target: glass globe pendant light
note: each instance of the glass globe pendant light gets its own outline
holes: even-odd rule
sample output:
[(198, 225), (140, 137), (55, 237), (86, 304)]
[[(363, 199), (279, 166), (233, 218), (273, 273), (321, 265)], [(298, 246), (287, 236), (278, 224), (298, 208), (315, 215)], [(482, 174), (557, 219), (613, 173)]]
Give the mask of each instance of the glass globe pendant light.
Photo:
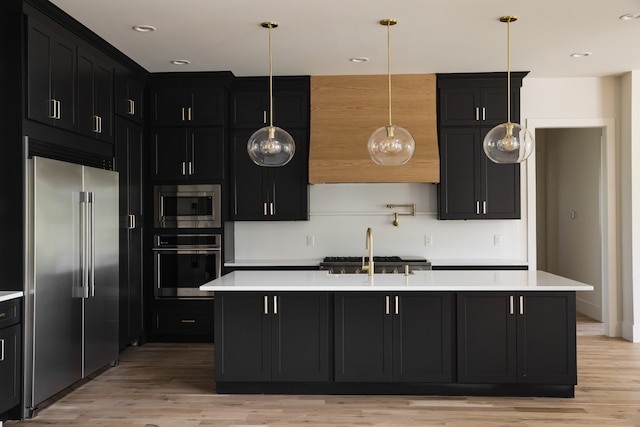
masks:
[(507, 23), (507, 82), (508, 86), (507, 95), (507, 111), (508, 117), (507, 122), (499, 125), (490, 130), (485, 137), (483, 141), (483, 148), (485, 153), (489, 159), (496, 163), (520, 163), (527, 159), (533, 150), (534, 140), (530, 132), (524, 127), (516, 123), (512, 123), (510, 119), (511, 107), (511, 89), (510, 66), (510, 23), (517, 20), (517, 16), (504, 16), (499, 18), (500, 22)]
[(381, 25), (387, 26), (388, 80), (388, 104), (389, 124), (375, 130), (369, 138), (368, 143), (368, 150), (371, 158), (377, 165), (402, 165), (408, 162), (414, 154), (415, 148), (415, 142), (410, 132), (403, 128), (392, 124), (391, 103), (391, 81), (390, 58), (390, 26), (398, 24), (396, 19), (384, 19), (380, 21)]
[(247, 143), (247, 151), (249, 156), (253, 162), (260, 166), (271, 167), (277, 167), (286, 165), (293, 157), (295, 153), (295, 143), (293, 138), (286, 130), (273, 126), (273, 82), (272, 59), (272, 43), (271, 30), (278, 27), (278, 23), (274, 22), (262, 22), (261, 27), (269, 29), (269, 109), (270, 119), (269, 126), (262, 127), (252, 134)]

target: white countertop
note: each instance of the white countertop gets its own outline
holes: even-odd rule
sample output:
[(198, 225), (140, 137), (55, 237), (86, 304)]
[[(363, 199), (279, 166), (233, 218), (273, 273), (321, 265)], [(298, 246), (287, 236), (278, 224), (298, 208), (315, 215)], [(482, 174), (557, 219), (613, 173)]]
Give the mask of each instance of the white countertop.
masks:
[(24, 292), (20, 291), (0, 291), (0, 302), (22, 297)]
[(377, 274), (371, 278), (365, 274), (329, 274), (325, 271), (287, 271), (270, 270), (266, 271), (235, 271), (205, 284), (199, 288), (205, 291), (257, 291), (261, 292), (276, 291), (588, 291), (593, 290), (593, 286), (541, 271), (482, 270), (446, 271), (437, 270), (417, 271), (407, 276), (400, 274)]

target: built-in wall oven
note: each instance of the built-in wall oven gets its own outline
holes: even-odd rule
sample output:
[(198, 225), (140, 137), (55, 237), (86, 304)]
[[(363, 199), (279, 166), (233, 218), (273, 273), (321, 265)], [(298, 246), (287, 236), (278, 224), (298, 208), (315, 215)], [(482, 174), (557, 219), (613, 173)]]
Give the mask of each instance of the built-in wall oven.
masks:
[(155, 185), (154, 190), (154, 223), (156, 228), (221, 228), (221, 186), (217, 184), (178, 184), (176, 185)]
[(221, 234), (167, 234), (165, 235), (155, 235), (153, 251), (154, 259), (154, 294), (157, 299), (190, 299), (213, 298), (213, 292), (201, 291), (198, 287), (221, 276)]

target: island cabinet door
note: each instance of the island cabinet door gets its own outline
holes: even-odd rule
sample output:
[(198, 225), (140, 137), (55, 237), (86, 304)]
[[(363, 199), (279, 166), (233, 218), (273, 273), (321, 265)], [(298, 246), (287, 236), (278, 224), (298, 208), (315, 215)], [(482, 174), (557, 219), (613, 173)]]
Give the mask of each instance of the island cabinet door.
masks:
[(518, 358), (518, 382), (522, 383), (555, 384), (577, 384), (576, 351), (576, 323), (575, 292), (529, 292), (517, 295), (518, 332), (517, 336)]
[(387, 382), (392, 381), (392, 334), (391, 295), (375, 292), (341, 292), (335, 294), (335, 382)]
[(324, 292), (285, 292), (273, 294), (270, 301), (273, 305), (271, 320), (272, 352), (272, 381), (292, 382), (301, 381), (320, 381), (325, 382), (329, 380), (329, 338), (328, 293)]
[(453, 378), (453, 372), (452, 331), (454, 307), (452, 293), (422, 292), (420, 293), (401, 293), (393, 295), (392, 306), (393, 330), (393, 382), (451, 382)]
[(216, 292), (215, 298), (214, 325), (214, 373), (216, 381), (269, 381), (271, 377), (271, 308), (268, 296), (263, 293), (243, 292)]
[(488, 383), (495, 384), (516, 382), (516, 306), (517, 300), (514, 293), (500, 292), (462, 292), (457, 294), (458, 364), (458, 383)]

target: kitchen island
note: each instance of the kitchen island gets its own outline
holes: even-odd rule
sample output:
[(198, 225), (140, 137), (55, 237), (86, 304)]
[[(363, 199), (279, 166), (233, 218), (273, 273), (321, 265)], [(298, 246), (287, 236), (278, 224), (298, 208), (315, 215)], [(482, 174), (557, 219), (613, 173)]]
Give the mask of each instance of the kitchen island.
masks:
[(489, 395), (573, 397), (576, 382), (575, 292), (593, 290), (592, 286), (541, 271), (432, 271), (414, 271), (408, 275), (329, 274), (325, 271), (236, 271), (203, 285), (200, 289), (215, 292), (214, 356), (216, 388), (218, 393), (379, 394)]

